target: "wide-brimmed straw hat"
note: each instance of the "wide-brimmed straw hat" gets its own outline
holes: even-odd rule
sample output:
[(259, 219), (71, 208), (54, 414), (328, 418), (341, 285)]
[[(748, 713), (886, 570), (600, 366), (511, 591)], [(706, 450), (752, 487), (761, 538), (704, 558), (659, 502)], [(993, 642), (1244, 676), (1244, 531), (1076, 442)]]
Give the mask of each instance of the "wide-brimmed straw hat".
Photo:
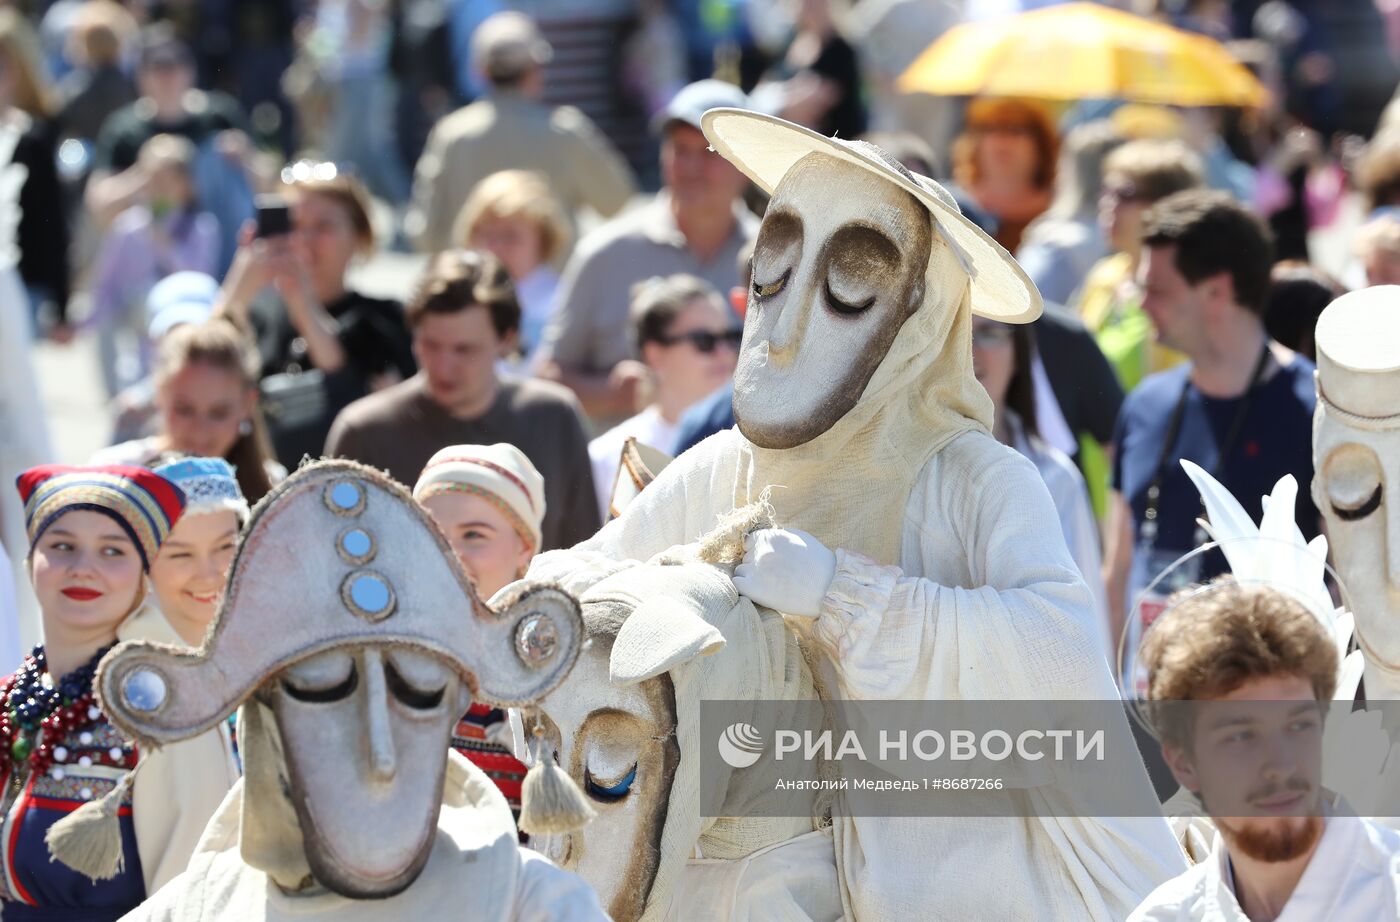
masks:
[(1009, 323), (1027, 323), (1041, 316), (1043, 301), (1033, 282), (1009, 253), (963, 214), (951, 194), (937, 182), (895, 166), (875, 155), (873, 146), (826, 137), (808, 129), (776, 117), (739, 109), (715, 108), (705, 113), (701, 126), (712, 147), (766, 192), (772, 193), (792, 167), (810, 153), (822, 153), (867, 170), (907, 191), (928, 208), (936, 228), (957, 254), (960, 263), (972, 279), (971, 308), (976, 315)]

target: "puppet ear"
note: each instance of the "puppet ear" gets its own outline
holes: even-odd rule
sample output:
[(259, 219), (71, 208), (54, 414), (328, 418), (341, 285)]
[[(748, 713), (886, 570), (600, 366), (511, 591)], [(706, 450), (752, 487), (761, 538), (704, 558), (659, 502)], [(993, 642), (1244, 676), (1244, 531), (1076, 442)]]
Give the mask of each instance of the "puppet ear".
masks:
[(610, 680), (616, 684), (627, 685), (657, 676), (698, 656), (711, 654), (723, 648), (726, 642), (721, 632), (677, 598), (656, 597), (640, 604), (623, 623), (614, 642), (610, 660)]
[(482, 606), (483, 614), (478, 616), (483, 629), (483, 647), (476, 671), (480, 696), (502, 706), (522, 706), (537, 700), (557, 686), (572, 669), (582, 645), (583, 627), (577, 601), (563, 590), (548, 584), (520, 582), (493, 598), (491, 607)]

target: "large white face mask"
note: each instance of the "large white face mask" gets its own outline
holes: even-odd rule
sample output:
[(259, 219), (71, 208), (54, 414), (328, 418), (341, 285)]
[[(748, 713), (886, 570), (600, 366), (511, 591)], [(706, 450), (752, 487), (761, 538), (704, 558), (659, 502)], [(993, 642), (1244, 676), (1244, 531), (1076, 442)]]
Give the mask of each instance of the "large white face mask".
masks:
[(782, 449), (803, 445), (828, 430), (855, 406), (905, 321), (922, 304), (933, 233), (929, 212), (913, 196), (870, 171), (824, 154), (813, 152), (792, 168), (773, 192), (756, 244), (745, 332), (735, 377), (733, 407), (738, 428), (749, 441), (763, 448)]
[(1347, 586), (1359, 636), (1366, 656), (1381, 665), (1400, 668), (1400, 495), (1400, 365), (1400, 286), (1379, 286), (1353, 292), (1334, 301), (1320, 316), (1316, 329), (1319, 395), (1314, 430), (1314, 501), (1325, 519), (1328, 539), (1342, 580)]
[(561, 867), (574, 872), (594, 887), (610, 917), (621, 922), (638, 919), (645, 907), (657, 870), (673, 777), (680, 757), (675, 737), (676, 719), (671, 681), (665, 674), (630, 686), (613, 685), (608, 678), (612, 639), (595, 635), (591, 644), (582, 652), (568, 681), (540, 702), (540, 713), (546, 729), (546, 741), (554, 748), (560, 764), (584, 792), (597, 815), (586, 827), (574, 833), (534, 838), (530, 844)]
[(1400, 664), (1400, 505), (1389, 492), (1400, 487), (1400, 425), (1387, 430), (1369, 430), (1356, 427), (1320, 404), (1315, 427), (1315, 500), (1323, 515), (1339, 572), (1349, 592), (1359, 632), (1372, 652), (1388, 664)]
[(322, 886), (354, 899), (387, 898), (410, 886), (427, 862), (435, 836), (452, 727), (470, 700), (457, 671), (434, 657), (402, 649), (366, 646), (325, 651), (290, 666), (265, 689), (284, 746), (284, 760), (310, 869)]

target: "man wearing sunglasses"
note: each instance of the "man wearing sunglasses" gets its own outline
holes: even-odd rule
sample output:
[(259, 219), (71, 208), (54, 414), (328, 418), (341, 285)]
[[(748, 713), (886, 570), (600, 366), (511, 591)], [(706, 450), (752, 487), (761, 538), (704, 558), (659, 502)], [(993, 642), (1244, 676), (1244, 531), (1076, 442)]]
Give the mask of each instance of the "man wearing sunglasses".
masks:
[(669, 455), (677, 455), (680, 420), (687, 409), (729, 383), (736, 365), (743, 330), (719, 292), (702, 278), (681, 274), (639, 282), (633, 289), (630, 308), (630, 330), (652, 386), (650, 401), (645, 409), (593, 440), (589, 446), (594, 485), (603, 522), (610, 517), (609, 506), (625, 440), (629, 437)]

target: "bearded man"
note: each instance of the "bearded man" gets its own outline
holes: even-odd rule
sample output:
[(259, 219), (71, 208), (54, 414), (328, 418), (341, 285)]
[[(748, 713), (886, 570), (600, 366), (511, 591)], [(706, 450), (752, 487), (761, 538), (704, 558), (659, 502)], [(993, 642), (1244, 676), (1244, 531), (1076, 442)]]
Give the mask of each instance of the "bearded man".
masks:
[[(776, 520), (794, 527), (751, 534), (733, 585), (757, 604), (796, 616), (816, 658), (826, 696), (845, 699), (1030, 700), (1116, 699), (1116, 689), (1094, 633), (1093, 600), (1063, 543), (1053, 505), (1032, 464), (990, 436), (992, 404), (972, 373), (970, 327), (973, 313), (1009, 322), (1031, 322), (1041, 311), (1040, 295), (1008, 254), (961, 215), (950, 194), (871, 145), (829, 139), (773, 117), (717, 108), (703, 117), (712, 146), (772, 196), (756, 245), (748, 311), (734, 389), (736, 428), (711, 437), (670, 465), (615, 521), (577, 549), (538, 557), (531, 575), (567, 573), (570, 555), (582, 550), (635, 561), (701, 536), (724, 514), (770, 491)], [(1122, 919), (1149, 891), (1184, 867), (1179, 850), (1161, 818), (1091, 819), (1092, 805), (1057, 803), (1053, 788), (1003, 793), (1000, 805), (957, 820), (850, 816), (833, 806), (833, 833), (845, 916), (856, 918)]]

